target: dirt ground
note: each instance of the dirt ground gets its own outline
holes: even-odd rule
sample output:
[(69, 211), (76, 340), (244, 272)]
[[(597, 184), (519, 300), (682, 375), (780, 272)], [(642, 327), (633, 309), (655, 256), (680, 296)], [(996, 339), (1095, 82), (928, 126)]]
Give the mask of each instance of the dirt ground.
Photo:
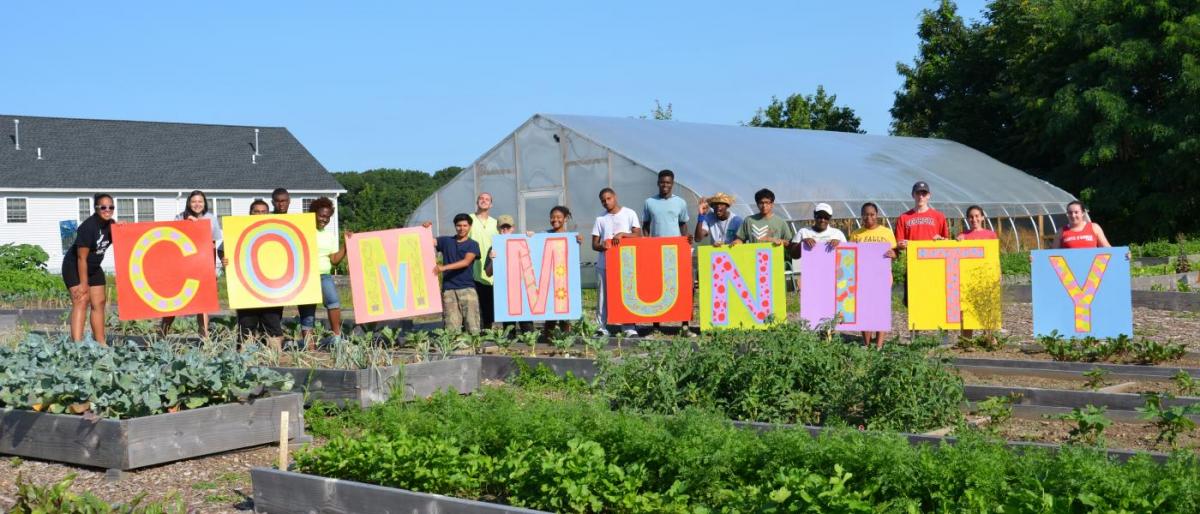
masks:
[[(1010, 441), (1035, 441), (1055, 443), (1066, 443), (1069, 439), (1069, 433), (1072, 427), (1076, 426), (1074, 422), (1055, 419), (1046, 419), (1036, 420), (1013, 418), (1004, 423), (1000, 428), (1000, 434)], [(1172, 448), (1165, 443), (1156, 443), (1158, 429), (1148, 423), (1136, 423), (1114, 422), (1102, 432), (1106, 448), (1170, 452)], [(1176, 442), (1176, 448), (1197, 450), (1200, 446), (1200, 434), (1194, 431), (1190, 434), (1180, 435)]]
[[(1054, 378), (1031, 376), (979, 374), (959, 369), (959, 374), (966, 384), (979, 385), (990, 385), (1052, 389), (1079, 390), (1084, 391), (1093, 389), (1086, 384), (1086, 379)], [(1119, 392), (1136, 394), (1144, 392), (1170, 392), (1176, 394), (1180, 393), (1174, 384), (1168, 381), (1147, 381), (1129, 382), (1116, 379), (1106, 379), (1101, 387), (1115, 386), (1119, 384), (1129, 384)]]

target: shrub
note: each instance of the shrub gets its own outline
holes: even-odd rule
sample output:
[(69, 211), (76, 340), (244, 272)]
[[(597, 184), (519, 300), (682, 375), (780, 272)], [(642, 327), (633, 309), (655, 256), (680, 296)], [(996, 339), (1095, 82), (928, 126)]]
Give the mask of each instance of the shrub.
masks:
[(961, 417), (959, 407), (964, 398), (961, 379), (938, 360), (930, 360), (924, 350), (892, 344), (881, 353), (838, 341), (827, 342), (816, 333), (792, 325), (763, 330), (717, 332), (696, 344), (686, 340), (652, 343), (657, 347), (645, 354), (625, 356), (620, 362), (602, 361), (598, 392), (618, 407), (665, 414), (678, 413), (690, 407), (716, 409), (737, 420), (783, 423), (825, 424), (844, 423), (879, 429), (923, 430), (955, 424)]
[(61, 279), (47, 272), (46, 267), (48, 256), (40, 246), (26, 244), (0, 244), (0, 296), (8, 297), (36, 296), (42, 294), (66, 292)]

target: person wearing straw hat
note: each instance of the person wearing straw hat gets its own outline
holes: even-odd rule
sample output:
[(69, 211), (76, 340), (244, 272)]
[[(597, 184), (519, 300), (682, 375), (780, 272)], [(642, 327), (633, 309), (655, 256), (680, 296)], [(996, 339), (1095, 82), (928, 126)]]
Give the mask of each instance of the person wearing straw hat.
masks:
[(730, 209), (735, 200), (733, 196), (723, 192), (719, 192), (709, 197), (701, 199), (698, 210), (698, 220), (693, 237), (698, 243), (707, 239), (712, 246), (720, 246), (730, 243), (735, 238), (742, 221), (741, 217), (733, 214)]

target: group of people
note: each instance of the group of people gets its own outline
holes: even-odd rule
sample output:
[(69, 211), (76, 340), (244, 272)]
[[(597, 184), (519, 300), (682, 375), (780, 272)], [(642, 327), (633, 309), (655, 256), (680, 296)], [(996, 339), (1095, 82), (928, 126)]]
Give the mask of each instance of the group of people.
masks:
[[(104, 192), (93, 196), (93, 214), (78, 226), (74, 243), (64, 255), (62, 276), (72, 300), (69, 322), (72, 341), (82, 341), (90, 310), (90, 324), (93, 337), (100, 344), (105, 344), (106, 277), (100, 265), (112, 243), (111, 226), (117, 223), (113, 198)], [(332, 277), (332, 267), (345, 259), (345, 246), (341, 244), (337, 232), (329, 225), (335, 213), (334, 202), (328, 198), (322, 197), (311, 201), (307, 211), (315, 214), (317, 233), (317, 264), (321, 279), (322, 304), (326, 309), (334, 337), (341, 337), (340, 297)], [(281, 347), (284, 335), (282, 325), (284, 306), (238, 309), (236, 315), (239, 335), (245, 340), (262, 338), (273, 347)], [(183, 211), (174, 219), (210, 223), (216, 256), (222, 266), (227, 266), (220, 223), (203, 191), (195, 190), (189, 194)], [(285, 188), (277, 188), (272, 192), (270, 205), (262, 199), (253, 200), (249, 208), (249, 215), (288, 214), (291, 203), (290, 193)], [(311, 336), (315, 327), (316, 305), (298, 305), (297, 309), (302, 338), (308, 346), (316, 345)], [(201, 337), (209, 337), (208, 314), (200, 314), (196, 316)], [(175, 317), (163, 317), (160, 330), (163, 335), (170, 333)], [(346, 232), (347, 239), (354, 234)]]
[[(800, 258), (803, 249), (822, 244), (833, 248), (841, 242), (890, 244), (889, 258), (898, 258), (911, 241), (950, 240), (950, 226), (945, 215), (930, 205), (931, 189), (924, 180), (913, 184), (910, 192), (916, 206), (900, 215), (891, 229), (883, 225), (878, 205), (869, 201), (860, 207), (860, 227), (849, 235), (831, 225), (834, 210), (826, 203), (815, 204), (812, 225), (794, 230), (787, 220), (774, 213), (775, 193), (765, 188), (755, 192), (756, 213), (744, 218), (730, 212), (736, 198), (723, 192), (700, 199), (694, 230), (689, 231), (690, 209), (686, 201), (673, 193), (675, 175), (670, 169), (658, 172), (658, 193), (645, 200), (641, 215), (620, 203), (615, 190), (604, 187), (598, 194), (602, 212), (595, 220), (591, 232), (591, 248), (599, 254), (596, 262), (598, 335), (609, 335), (605, 253), (629, 237), (687, 237), (689, 242), (717, 246), (750, 243), (767, 243), (782, 246), (789, 258)], [(442, 254), (443, 263), (434, 269), (442, 275), (444, 316), (447, 329), (474, 332), (492, 326), (491, 237), (513, 231), (512, 217), (500, 216), (498, 224), (489, 214), (492, 202), (491, 194), (483, 193), (478, 196), (475, 214), (460, 213), (454, 217), (455, 235), (437, 238), (436, 250)], [(1067, 205), (1067, 224), (1056, 236), (1053, 248), (1110, 247), (1099, 225), (1088, 221), (1082, 202), (1074, 201)], [(973, 205), (966, 210), (967, 228), (953, 237), (958, 240), (998, 239), (996, 233), (986, 227), (987, 217), (981, 206)], [(550, 211), (551, 232), (566, 232), (570, 211), (558, 205)], [(866, 344), (881, 348), (887, 333), (866, 331), (862, 335)], [(623, 325), (615, 328), (630, 336), (639, 334), (634, 326)], [(682, 332), (692, 335), (686, 322)]]
[[(923, 180), (912, 185), (911, 194), (916, 206), (899, 216), (892, 230), (882, 225), (878, 206), (870, 201), (860, 206), (861, 227), (847, 235), (831, 225), (834, 210), (826, 203), (815, 204), (812, 225), (794, 230), (788, 221), (774, 213), (775, 193), (765, 188), (755, 192), (756, 213), (744, 218), (729, 210), (737, 199), (723, 192), (700, 199), (694, 230), (689, 230), (691, 210), (686, 201), (673, 193), (675, 173), (663, 169), (657, 176), (657, 194), (645, 199), (641, 215), (620, 203), (614, 190), (606, 187), (598, 193), (602, 213), (595, 219), (591, 232), (591, 248), (598, 253), (596, 272), (598, 299), (596, 317), (600, 335), (609, 335), (605, 254), (627, 237), (686, 237), (689, 242), (717, 246), (750, 243), (767, 243), (782, 246), (789, 258), (799, 258), (803, 249), (822, 244), (832, 247), (842, 242), (887, 243), (892, 247), (886, 257), (896, 259), (911, 241), (943, 240), (951, 238), (947, 216), (930, 206), (931, 189)], [(448, 330), (475, 332), (494, 326), (492, 237), (513, 232), (515, 228), (511, 215), (491, 216), (492, 196), (487, 192), (477, 195), (475, 213), (460, 213), (453, 216), (454, 235), (435, 238), (435, 250), (443, 257), (433, 272), (440, 274), (444, 322)], [(111, 226), (114, 222), (114, 198), (104, 193), (94, 195), (94, 213), (79, 226), (75, 242), (63, 258), (63, 278), (73, 300), (70, 321), (72, 339), (81, 341), (90, 308), (92, 333), (97, 341), (104, 342), (105, 277), (100, 265), (111, 243)], [(340, 298), (330, 272), (347, 255), (343, 239), (329, 226), (336, 209), (329, 198), (314, 199), (308, 210), (316, 216), (318, 259), (322, 298), (335, 338), (341, 335)], [(1075, 200), (1067, 205), (1068, 224), (1055, 236), (1054, 248), (1089, 248), (1110, 246), (1100, 226), (1087, 220), (1083, 204)], [(263, 337), (274, 347), (282, 343), (283, 306), (237, 310), (239, 332), (244, 338)], [(225, 265), (220, 226), (202, 191), (193, 191), (177, 219), (211, 223), (217, 258)], [(959, 240), (997, 239), (995, 232), (985, 228), (986, 212), (977, 205), (965, 211), (968, 228), (954, 237)], [(250, 205), (249, 215), (288, 214), (291, 200), (287, 189), (273, 190), (271, 206), (259, 199)], [(310, 345), (317, 305), (297, 305), (302, 338)], [(570, 209), (556, 205), (549, 212), (550, 233), (569, 232)], [(885, 332), (862, 333), (867, 345), (883, 346)], [(198, 316), (202, 336), (208, 336), (207, 315)], [(629, 336), (637, 335), (636, 327), (625, 325), (616, 328)], [(163, 318), (161, 331), (168, 333), (174, 318)], [(564, 322), (551, 322), (546, 327), (570, 327)], [(692, 335), (686, 322), (682, 332)]]

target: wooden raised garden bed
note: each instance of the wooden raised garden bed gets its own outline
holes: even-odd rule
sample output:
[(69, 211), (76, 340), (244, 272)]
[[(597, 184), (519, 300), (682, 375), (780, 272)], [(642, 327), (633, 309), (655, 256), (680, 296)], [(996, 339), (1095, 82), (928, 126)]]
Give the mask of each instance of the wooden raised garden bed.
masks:
[(353, 404), (363, 407), (387, 401), (398, 387), (404, 391), (404, 399), (425, 398), (436, 392), (450, 388), (464, 394), (472, 392), (478, 387), (480, 380), (480, 358), (468, 357), (396, 366), (390, 366), (356, 370), (312, 368), (273, 367), (269, 369), (292, 376), (295, 384), (293, 390), (304, 393), (306, 402), (317, 400), (332, 402), (340, 406)]
[(289, 412), (289, 438), (296, 442), (305, 436), (300, 394), (286, 394), (256, 399), (244, 404), (228, 404), (122, 420), (101, 418), (90, 420), (78, 415), (68, 415), (0, 408), (0, 453), (100, 468), (127, 470), (277, 442), (279, 438), (281, 412)]

